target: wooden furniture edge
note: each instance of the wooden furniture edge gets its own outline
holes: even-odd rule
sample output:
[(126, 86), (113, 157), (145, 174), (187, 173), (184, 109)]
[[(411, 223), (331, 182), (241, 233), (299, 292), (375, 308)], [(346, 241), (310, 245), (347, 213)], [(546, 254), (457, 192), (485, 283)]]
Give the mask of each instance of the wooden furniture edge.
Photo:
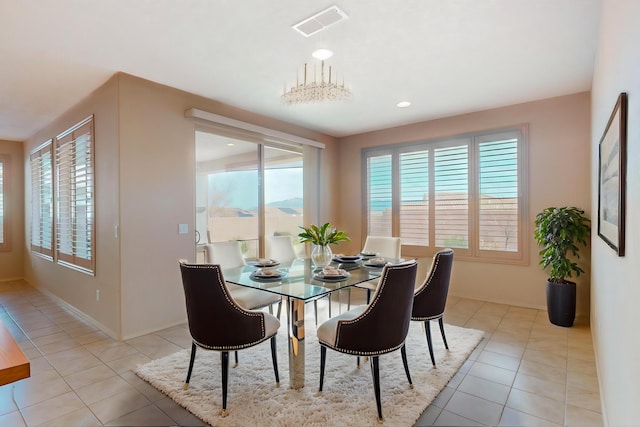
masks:
[(0, 320), (0, 386), (26, 378), (30, 377), (30, 363), (29, 361), (3, 322)]

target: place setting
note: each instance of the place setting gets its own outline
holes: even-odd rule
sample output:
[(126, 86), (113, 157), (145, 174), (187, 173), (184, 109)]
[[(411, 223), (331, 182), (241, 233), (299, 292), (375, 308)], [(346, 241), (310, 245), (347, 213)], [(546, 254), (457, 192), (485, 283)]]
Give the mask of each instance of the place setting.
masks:
[(250, 263), (250, 264), (256, 267), (260, 268), (267, 267), (265, 268), (279, 266), (280, 262), (274, 259), (271, 259), (262, 258)]
[(374, 257), (364, 260), (363, 265), (364, 267), (373, 268), (381, 268), (388, 264), (389, 262), (386, 258), (382, 257)]
[(325, 281), (342, 281), (347, 279), (352, 275), (344, 269), (338, 268), (334, 266), (327, 266), (318, 271), (314, 275), (314, 279)]
[(363, 260), (368, 260), (372, 258), (376, 257), (380, 254), (378, 252), (370, 251), (364, 251), (360, 252), (360, 255)]
[(278, 281), (283, 279), (287, 276), (286, 272), (277, 269), (269, 268), (258, 268), (249, 275), (250, 279), (256, 281)]
[(333, 257), (333, 261), (340, 263), (356, 263), (362, 259), (363, 258), (359, 255), (353, 255), (335, 254)]

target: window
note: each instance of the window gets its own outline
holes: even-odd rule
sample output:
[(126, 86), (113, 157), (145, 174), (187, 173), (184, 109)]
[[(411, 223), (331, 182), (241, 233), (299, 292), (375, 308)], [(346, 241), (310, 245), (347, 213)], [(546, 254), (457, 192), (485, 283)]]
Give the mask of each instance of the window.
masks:
[(404, 254), (417, 256), (431, 254), (440, 248), (451, 247), (462, 258), (492, 260), (503, 262), (526, 262), (526, 233), (521, 232), (526, 224), (526, 164), (524, 160), (526, 127), (495, 132), (467, 134), (447, 139), (367, 149), (363, 151), (365, 175), (364, 189), (367, 235), (401, 236)]
[(69, 265), (87, 272), (95, 273), (94, 212), (94, 200), (93, 145), (93, 115), (73, 127), (57, 136), (55, 142), (56, 210), (56, 259), (59, 263)]
[(49, 140), (32, 152), (30, 156), (31, 176), (31, 193), (32, 197), (31, 210), (31, 250), (36, 253), (52, 258), (53, 236), (53, 172), (52, 140)]
[(8, 251), (11, 249), (10, 242), (10, 214), (7, 203), (9, 192), (8, 179), (10, 175), (9, 156), (0, 155), (0, 251)]

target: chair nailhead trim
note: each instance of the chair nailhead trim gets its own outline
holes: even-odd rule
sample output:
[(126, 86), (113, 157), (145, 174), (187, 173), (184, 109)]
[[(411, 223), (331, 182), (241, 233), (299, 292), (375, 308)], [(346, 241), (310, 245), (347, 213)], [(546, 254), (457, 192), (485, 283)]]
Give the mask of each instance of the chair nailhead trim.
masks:
[[(358, 321), (368, 315), (377, 303), (384, 288), (387, 282), (387, 270), (399, 270), (413, 267), (415, 261), (397, 265), (386, 265), (382, 273), (382, 278), (374, 295), (375, 299), (371, 302), (365, 311), (355, 318), (350, 320), (342, 320), (338, 321), (335, 342), (337, 343), (339, 340), (341, 328), (342, 325), (348, 325)], [(377, 354), (382, 354), (390, 352), (400, 347), (393, 347), (395, 348), (380, 351)], [(339, 351), (347, 353), (349, 351), (342, 350), (338, 350), (334, 343), (330, 348)], [(375, 354), (377, 353), (370, 353)]]

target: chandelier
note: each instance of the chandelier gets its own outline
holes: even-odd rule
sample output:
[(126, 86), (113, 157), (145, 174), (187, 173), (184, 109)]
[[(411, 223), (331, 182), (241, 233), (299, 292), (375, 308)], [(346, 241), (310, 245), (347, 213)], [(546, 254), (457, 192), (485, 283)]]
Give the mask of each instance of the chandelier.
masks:
[(307, 81), (307, 64), (304, 65), (304, 74), (302, 83), (297, 80), (296, 85), (285, 91), (281, 98), (284, 103), (288, 104), (321, 102), (326, 101), (337, 101), (349, 99), (352, 95), (351, 91), (346, 87), (343, 79), (342, 84), (338, 84), (336, 77), (332, 82), (332, 66), (328, 67), (328, 80), (325, 81), (325, 68), (324, 61), (321, 61), (320, 80), (318, 83), (316, 76), (316, 71), (314, 66), (314, 77), (312, 82)]

